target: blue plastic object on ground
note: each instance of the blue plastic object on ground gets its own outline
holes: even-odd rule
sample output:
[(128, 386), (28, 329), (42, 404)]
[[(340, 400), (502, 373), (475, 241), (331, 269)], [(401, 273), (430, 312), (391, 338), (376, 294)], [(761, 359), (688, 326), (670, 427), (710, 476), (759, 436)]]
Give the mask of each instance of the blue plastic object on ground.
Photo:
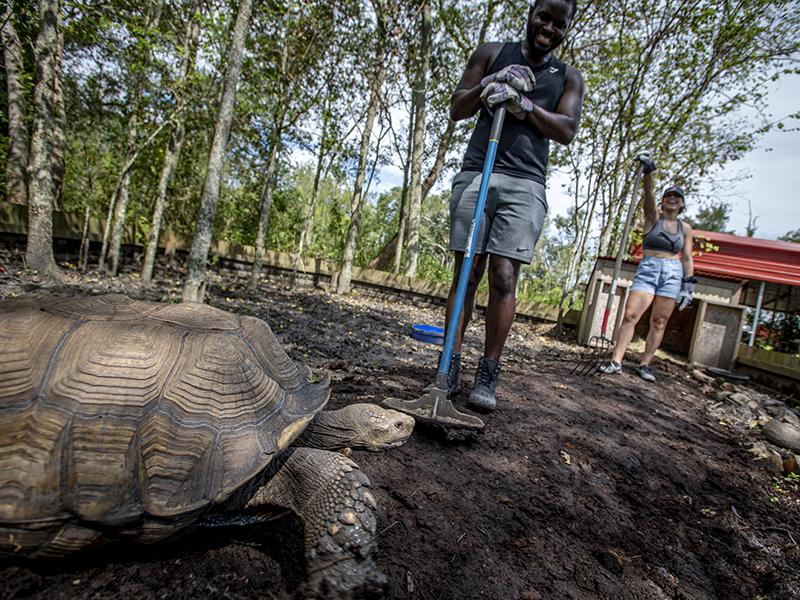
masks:
[(439, 327), (421, 324), (413, 324), (411, 330), (411, 336), (415, 339), (422, 342), (438, 345), (443, 345), (444, 341), (444, 329)]

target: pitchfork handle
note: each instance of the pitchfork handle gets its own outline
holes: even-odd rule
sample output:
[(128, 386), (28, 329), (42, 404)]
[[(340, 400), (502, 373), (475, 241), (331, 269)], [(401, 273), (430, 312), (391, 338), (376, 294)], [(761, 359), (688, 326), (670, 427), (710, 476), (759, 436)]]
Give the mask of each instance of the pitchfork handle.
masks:
[(610, 313), (616, 293), (617, 285), (626, 248), (629, 233), (634, 213), (639, 200), (638, 194), (644, 167), (643, 163), (639, 163), (636, 170), (635, 179), (630, 203), (626, 218), (619, 249), (617, 254), (609, 293), (601, 325), (601, 336), (606, 337), (607, 327)]

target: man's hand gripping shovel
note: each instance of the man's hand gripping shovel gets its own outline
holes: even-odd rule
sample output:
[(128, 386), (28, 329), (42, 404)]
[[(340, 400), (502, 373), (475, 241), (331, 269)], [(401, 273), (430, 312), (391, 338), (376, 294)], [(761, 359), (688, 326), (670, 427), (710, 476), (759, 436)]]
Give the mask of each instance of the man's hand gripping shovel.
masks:
[(468, 244), (465, 250), (449, 323), (434, 385), (430, 390), (418, 399), (409, 401), (391, 398), (384, 402), (387, 406), (410, 415), (420, 422), (452, 428), (479, 430), (484, 428), (485, 424), (480, 418), (457, 410), (447, 395), (447, 384), (449, 367), (455, 344), (456, 334), (460, 324), (464, 301), (475, 252), (475, 247), (486, 202), (492, 170), (506, 111), (505, 106), (500, 106), (495, 109), (482, 175), (481, 183), (468, 238)]
[(632, 194), (618, 252), (616, 257), (614, 270), (601, 324), (600, 335), (591, 337), (588, 343), (588, 354), (573, 367), (571, 374), (586, 376), (594, 375), (599, 369), (603, 362), (610, 360), (614, 347), (614, 343), (607, 333), (609, 318), (614, 301), (622, 264), (627, 246), (627, 242), (634, 213), (639, 200), (638, 194), (644, 168), (644, 164), (640, 161), (636, 170)]

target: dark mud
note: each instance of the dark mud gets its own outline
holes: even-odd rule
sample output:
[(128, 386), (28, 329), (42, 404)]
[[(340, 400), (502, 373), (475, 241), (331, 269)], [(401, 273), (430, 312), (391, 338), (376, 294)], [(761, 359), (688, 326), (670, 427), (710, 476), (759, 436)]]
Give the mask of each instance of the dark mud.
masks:
[[(800, 599), (800, 493), (754, 461), (746, 449), (757, 434), (732, 431), (709, 417), (700, 387), (679, 365), (658, 361), (659, 384), (647, 385), (629, 371), (615, 377), (575, 378), (568, 372), (580, 349), (548, 335), (549, 326), (517, 322), (512, 333), (498, 391), (499, 409), (487, 419), (486, 433), (453, 442), (434, 429), (419, 428), (405, 446), (382, 454), (355, 452), (353, 456), (372, 480), (379, 506), (379, 564), (391, 580), (391, 598), (634, 599)], [(441, 308), (422, 308), (403, 300), (380, 300), (364, 292), (341, 298), (310, 287), (291, 290), (282, 278), (263, 282), (256, 294), (246, 291), (246, 278), (228, 274), (216, 276), (208, 299), (214, 306), (264, 318), (295, 360), (333, 372), (332, 407), (358, 401), (379, 402), (387, 396), (415, 399), (433, 378), (437, 349), (408, 337), (410, 323), (441, 323)], [(32, 564), (0, 563), (0, 597), (49, 599), (240, 598), (291, 598), (291, 585), (299, 580), (297, 530), (284, 523), (261, 531), (192, 534), (155, 548), (113, 548), (59, 562)], [(141, 299), (175, 301), (180, 297), (181, 273), (162, 270), (152, 288), (127, 275), (106, 283), (101, 277), (83, 276), (55, 291), (72, 294), (120, 291)], [(39, 286), (24, 274), (17, 275), (9, 263), (0, 284), (5, 294), (37, 291)], [(477, 317), (465, 350), (465, 376), (469, 382), (478, 359), (483, 322)], [(455, 403), (463, 407), (467, 392), (461, 392)]]

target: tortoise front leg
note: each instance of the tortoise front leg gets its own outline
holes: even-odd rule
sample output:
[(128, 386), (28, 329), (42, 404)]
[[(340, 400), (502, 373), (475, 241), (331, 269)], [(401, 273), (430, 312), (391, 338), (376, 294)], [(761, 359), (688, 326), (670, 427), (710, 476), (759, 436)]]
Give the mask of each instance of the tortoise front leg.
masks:
[(374, 511), (376, 507), (375, 499), (369, 490), (369, 481), (356, 464), (341, 454), (317, 449), (297, 448), (273, 477), (253, 494), (245, 507), (278, 506), (285, 507), (295, 512), (303, 522), (306, 557), (309, 575), (303, 586), (304, 597), (321, 598), (381, 598), (389, 585), (386, 578), (378, 569), (372, 557), (375, 546), (376, 521)]

